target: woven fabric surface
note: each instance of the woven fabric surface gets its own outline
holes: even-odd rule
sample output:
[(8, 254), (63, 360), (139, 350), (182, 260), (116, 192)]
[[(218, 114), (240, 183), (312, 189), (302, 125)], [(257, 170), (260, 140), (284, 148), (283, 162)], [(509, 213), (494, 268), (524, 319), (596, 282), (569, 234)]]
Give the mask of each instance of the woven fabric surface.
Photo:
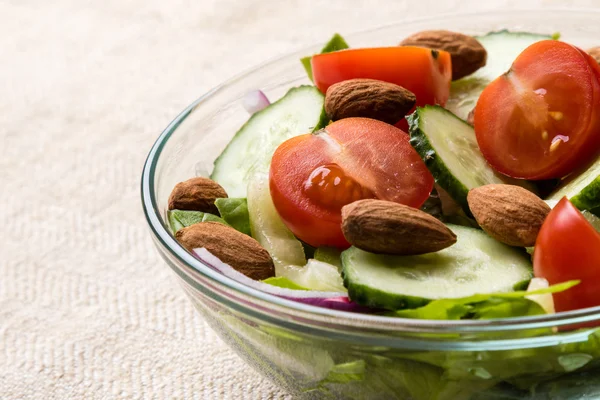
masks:
[(186, 105), (223, 80), (262, 61), (327, 38), (331, 33), (361, 30), (435, 12), (473, 11), (477, 9), (554, 5), (593, 6), (596, 0), (574, 2), (566, 1), (446, 1), (422, 0), (418, 2), (325, 0), (198, 0), (194, 1), (122, 0), (0, 0), (0, 399), (284, 399), (291, 398), (250, 369), (228, 349), (196, 313), (153, 246), (140, 206), (139, 185), (142, 164), (157, 135)]

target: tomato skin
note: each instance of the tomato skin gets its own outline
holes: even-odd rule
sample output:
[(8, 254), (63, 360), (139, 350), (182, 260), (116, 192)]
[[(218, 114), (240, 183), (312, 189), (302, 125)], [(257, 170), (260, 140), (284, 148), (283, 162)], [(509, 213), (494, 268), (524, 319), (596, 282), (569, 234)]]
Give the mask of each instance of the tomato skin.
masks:
[(600, 68), (592, 58), (577, 48), (563, 42), (548, 40), (533, 44), (519, 55), (508, 72), (495, 80), (486, 87), (479, 99), (474, 114), (474, 126), (479, 146), (488, 163), (499, 172), (512, 177), (539, 180), (544, 179), (561, 178), (591, 161), (598, 154), (600, 147)]
[(570, 311), (600, 305), (600, 235), (570, 201), (565, 196), (548, 215), (538, 235), (535, 246), (533, 263), (535, 276), (547, 279), (550, 285), (572, 280), (581, 280), (578, 285), (566, 291), (553, 294), (556, 311)]
[[(409, 135), (387, 123), (366, 118), (346, 118), (330, 124), (322, 132), (298, 136), (288, 140), (279, 146), (273, 155), (270, 171), (270, 189), (275, 208), (288, 228), (300, 239), (313, 246), (332, 246), (344, 249), (349, 246), (341, 231), (341, 209), (343, 205), (362, 198), (377, 198), (393, 201), (419, 208), (429, 196), (433, 186), (433, 178), (419, 156), (409, 143)], [(334, 193), (327, 201), (321, 201), (307, 183), (321, 167), (335, 165), (344, 173), (347, 185), (341, 185), (351, 191)], [(332, 203), (331, 198), (341, 200)]]
[[(270, 193), (277, 211), (288, 228), (299, 238), (312, 246), (317, 247), (325, 243), (329, 246), (344, 248), (349, 246), (341, 231), (341, 217), (334, 210), (325, 207), (317, 209), (318, 215), (309, 206), (310, 200), (302, 195), (302, 188), (305, 180), (314, 169), (329, 162), (327, 155), (326, 147), (320, 142), (312, 143), (313, 152), (310, 157), (304, 157), (303, 152), (296, 149), (306, 147), (306, 143), (310, 142), (313, 134), (306, 134), (289, 139), (278, 147), (273, 156), (270, 171)], [(286, 184), (286, 178), (296, 186), (292, 188)]]
[(397, 84), (409, 90), (415, 94), (417, 100), (416, 105), (437, 104), (444, 106), (449, 96), (452, 71), (450, 53), (443, 51), (434, 51), (421, 47), (400, 46), (396, 47), (352, 49), (316, 55), (312, 57), (313, 78), (316, 85), (324, 94), (332, 84), (351, 79), (360, 78), (376, 79)]

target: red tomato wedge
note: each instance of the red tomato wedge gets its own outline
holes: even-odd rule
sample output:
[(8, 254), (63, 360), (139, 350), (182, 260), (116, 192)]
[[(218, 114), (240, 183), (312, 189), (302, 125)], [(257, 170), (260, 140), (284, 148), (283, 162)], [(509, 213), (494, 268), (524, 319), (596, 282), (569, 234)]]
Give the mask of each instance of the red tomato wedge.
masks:
[(524, 50), (517, 58), (509, 71), (492, 82), (482, 93), (475, 108), (474, 125), (478, 144), (488, 163), (498, 171), (512, 177), (538, 180), (563, 177), (587, 163), (598, 154), (600, 147), (600, 67), (591, 57), (572, 45), (554, 40), (537, 42)]
[(270, 189), (274, 204), (283, 221), (298, 238), (313, 246), (332, 246), (342, 248), (350, 246), (341, 232), (341, 207), (354, 201), (366, 198), (376, 198), (400, 203), (419, 208), (428, 197), (433, 187), (433, 178), (418, 154), (409, 143), (409, 136), (404, 132), (384, 122), (366, 118), (347, 118), (334, 122), (319, 132), (294, 137), (281, 144), (274, 153), (270, 169)]
[(548, 215), (538, 235), (534, 252), (534, 273), (536, 277), (544, 277), (551, 285), (571, 280), (581, 280), (579, 284), (571, 289), (558, 293), (553, 294), (556, 311), (567, 311), (596, 306), (600, 305), (600, 240), (600, 235), (578, 210), (564, 197)]
[(416, 105), (436, 104), (445, 105), (449, 95), (452, 70), (450, 54), (444, 51), (438, 51), (420, 47), (400, 46), (396, 47), (351, 49), (315, 55), (311, 58), (314, 83), (324, 94), (330, 86), (341, 81), (358, 78), (369, 78), (394, 83), (403, 87), (414, 93), (417, 100)]

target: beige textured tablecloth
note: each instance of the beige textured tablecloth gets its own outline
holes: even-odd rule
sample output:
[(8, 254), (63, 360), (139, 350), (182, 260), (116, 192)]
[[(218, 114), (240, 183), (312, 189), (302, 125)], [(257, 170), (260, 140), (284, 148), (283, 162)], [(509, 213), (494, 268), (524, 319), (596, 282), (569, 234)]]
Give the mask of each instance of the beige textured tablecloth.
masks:
[(0, 399), (283, 399), (289, 397), (245, 366), (201, 320), (154, 249), (142, 214), (139, 196), (140, 173), (146, 153), (160, 132), (181, 109), (222, 80), (261, 61), (327, 38), (331, 33), (360, 30), (416, 16), (499, 7), (598, 5), (598, 0), (579, 1), (423, 0), (409, 2), (398, 1), (298, 0), (294, 1), (238, 0), (105, 0), (0, 0)]

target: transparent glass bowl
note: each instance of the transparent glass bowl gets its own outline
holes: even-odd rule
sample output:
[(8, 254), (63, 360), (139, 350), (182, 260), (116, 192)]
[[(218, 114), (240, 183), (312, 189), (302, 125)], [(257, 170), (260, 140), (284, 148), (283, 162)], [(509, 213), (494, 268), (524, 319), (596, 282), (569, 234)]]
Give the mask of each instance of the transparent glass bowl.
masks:
[[(292, 86), (309, 83), (298, 58), (320, 51), (320, 44), (272, 61), (240, 75), (215, 88), (188, 107), (166, 128), (150, 151), (142, 176), (142, 200), (145, 213), (158, 249), (205, 320), (247, 362), (297, 398), (451, 400), (464, 399), (600, 399), (600, 334), (588, 329), (570, 331), (564, 328), (570, 324), (600, 320), (600, 307), (555, 315), (488, 321), (424, 321), (355, 314), (319, 308), (278, 298), (244, 286), (221, 275), (185, 251), (168, 231), (165, 214), (169, 193), (176, 183), (210, 171), (214, 160), (248, 116), (241, 104), (241, 97), (250, 90), (261, 89), (272, 99), (277, 99)], [(585, 48), (600, 44), (600, 12), (591, 10), (565, 10), (538, 10), (449, 15), (400, 23), (369, 31), (345, 36), (353, 47), (394, 45), (406, 35), (425, 29), (448, 29), (473, 34), (504, 29), (543, 33), (561, 32), (561, 39)]]

